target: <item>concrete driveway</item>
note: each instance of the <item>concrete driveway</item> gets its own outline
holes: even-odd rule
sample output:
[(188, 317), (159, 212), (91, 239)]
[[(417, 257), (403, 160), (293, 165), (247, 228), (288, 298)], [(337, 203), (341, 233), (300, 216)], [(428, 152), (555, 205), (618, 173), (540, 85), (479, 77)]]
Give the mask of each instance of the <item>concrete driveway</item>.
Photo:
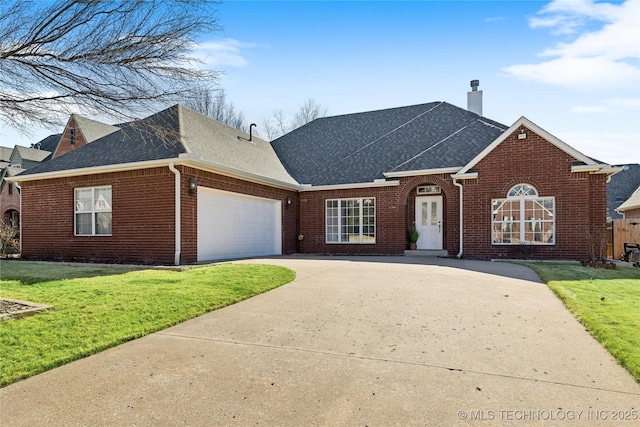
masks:
[(297, 271), (296, 281), (251, 299), (4, 388), (0, 392), (0, 425), (7, 426), (213, 426), (217, 425), (312, 426), (454, 426), (511, 425), (515, 426), (640, 425), (640, 387), (563, 307), (560, 302), (528, 268), (508, 264), (439, 259), (400, 257), (311, 257), (295, 256), (242, 262), (279, 264)]

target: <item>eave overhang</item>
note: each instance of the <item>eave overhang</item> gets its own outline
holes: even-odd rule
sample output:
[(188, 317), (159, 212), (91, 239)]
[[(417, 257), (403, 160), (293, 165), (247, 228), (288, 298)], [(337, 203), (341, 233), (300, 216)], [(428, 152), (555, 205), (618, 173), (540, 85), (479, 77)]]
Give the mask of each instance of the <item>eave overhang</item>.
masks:
[(316, 191), (341, 190), (350, 189), (368, 188), (381, 187), (391, 187), (399, 185), (399, 181), (395, 180), (375, 180), (371, 182), (357, 183), (344, 184), (324, 185), (315, 186), (308, 184), (303, 184), (299, 191), (303, 192)]
[(462, 180), (473, 179), (477, 179), (478, 177), (478, 172), (469, 172), (465, 173), (459, 174), (454, 174), (450, 175), (452, 179), (456, 180), (457, 179)]
[(433, 169), (413, 170), (403, 171), (387, 172), (382, 174), (387, 178), (397, 178), (413, 176), (421, 176), (443, 174), (455, 174), (463, 168), (461, 167), (457, 167), (437, 168)]
[(186, 153), (178, 156), (180, 157), (137, 162), (74, 169), (25, 175), (19, 175), (9, 178), (4, 178), (10, 182), (17, 182), (21, 184), (25, 182), (79, 176), (121, 172), (125, 171), (145, 169), (157, 167), (169, 167), (169, 164), (187, 166), (201, 170), (243, 180), (250, 182), (288, 190), (297, 191), (302, 188), (300, 184), (283, 181), (224, 166), (204, 161), (197, 154)]
[(606, 164), (595, 164), (591, 165), (574, 165), (570, 168), (572, 173), (585, 172), (592, 174), (599, 174), (614, 175), (617, 173), (622, 171), (625, 167), (617, 166), (613, 166)]

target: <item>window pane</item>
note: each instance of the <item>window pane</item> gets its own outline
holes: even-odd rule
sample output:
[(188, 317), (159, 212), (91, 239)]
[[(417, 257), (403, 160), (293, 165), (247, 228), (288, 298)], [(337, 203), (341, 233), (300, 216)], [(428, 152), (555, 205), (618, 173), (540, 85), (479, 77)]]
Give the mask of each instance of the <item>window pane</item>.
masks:
[(79, 189), (75, 191), (75, 200), (76, 198), (75, 208), (76, 212), (92, 212), (92, 203), (93, 189)]
[(100, 211), (111, 210), (111, 187), (105, 187), (101, 188), (95, 188), (95, 210)]
[(436, 202), (431, 202), (431, 225), (437, 225), (437, 206)]
[(105, 212), (103, 213), (96, 213), (96, 225), (95, 223), (96, 234), (111, 234), (111, 230), (112, 216), (111, 212)]
[(76, 234), (81, 235), (92, 235), (92, 213), (77, 213), (76, 216)]

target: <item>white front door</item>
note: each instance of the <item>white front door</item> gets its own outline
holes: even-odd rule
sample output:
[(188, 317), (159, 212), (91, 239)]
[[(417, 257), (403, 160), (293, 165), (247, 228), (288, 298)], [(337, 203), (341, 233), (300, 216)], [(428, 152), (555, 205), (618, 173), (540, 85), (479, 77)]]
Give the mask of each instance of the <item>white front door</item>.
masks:
[(415, 216), (416, 227), (420, 234), (417, 244), (417, 249), (434, 250), (441, 250), (443, 247), (443, 230), (442, 207), (443, 196), (430, 196), (426, 197), (416, 197), (416, 212)]

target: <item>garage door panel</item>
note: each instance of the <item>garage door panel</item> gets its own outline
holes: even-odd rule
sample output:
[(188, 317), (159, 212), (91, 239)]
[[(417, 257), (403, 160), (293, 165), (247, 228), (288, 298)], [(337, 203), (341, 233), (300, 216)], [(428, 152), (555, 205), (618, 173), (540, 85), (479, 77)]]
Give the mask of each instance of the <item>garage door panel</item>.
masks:
[(281, 254), (281, 202), (275, 200), (260, 198), (199, 187), (198, 192), (198, 261), (258, 256), (277, 255)]

